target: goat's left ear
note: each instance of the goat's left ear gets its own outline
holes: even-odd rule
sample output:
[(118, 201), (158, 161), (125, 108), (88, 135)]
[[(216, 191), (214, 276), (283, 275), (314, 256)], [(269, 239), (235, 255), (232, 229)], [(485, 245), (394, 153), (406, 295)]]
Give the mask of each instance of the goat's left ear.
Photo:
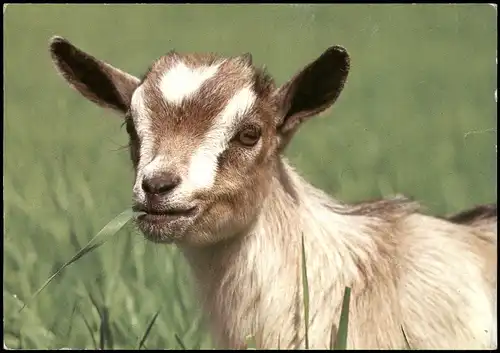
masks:
[(328, 49), (318, 58), (303, 69), (275, 92), (275, 97), (279, 106), (279, 112), (278, 131), (282, 139), (281, 144), (283, 148), (286, 145), (300, 124), (308, 118), (320, 113), (330, 107), (336, 100), (339, 96), (344, 86), (350, 67), (350, 59), (346, 50), (339, 46), (333, 46)]

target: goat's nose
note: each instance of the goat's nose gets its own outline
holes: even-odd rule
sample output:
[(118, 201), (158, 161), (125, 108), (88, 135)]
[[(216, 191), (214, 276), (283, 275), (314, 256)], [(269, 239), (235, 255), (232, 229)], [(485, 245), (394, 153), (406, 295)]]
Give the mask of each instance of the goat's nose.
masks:
[(148, 194), (157, 195), (165, 194), (169, 192), (181, 183), (181, 178), (175, 174), (169, 173), (163, 173), (163, 174), (149, 178), (145, 178), (142, 183), (142, 187), (144, 191)]

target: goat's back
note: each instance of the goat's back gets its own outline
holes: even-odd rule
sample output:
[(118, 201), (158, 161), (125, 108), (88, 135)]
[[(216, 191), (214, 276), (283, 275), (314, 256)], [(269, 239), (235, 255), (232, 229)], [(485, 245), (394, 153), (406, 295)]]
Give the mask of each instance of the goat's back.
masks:
[(475, 207), (458, 213), (448, 217), (448, 220), (454, 223), (459, 224), (470, 226), (474, 227), (484, 232), (488, 232), (497, 233), (497, 204), (488, 204), (484, 205), (479, 205)]

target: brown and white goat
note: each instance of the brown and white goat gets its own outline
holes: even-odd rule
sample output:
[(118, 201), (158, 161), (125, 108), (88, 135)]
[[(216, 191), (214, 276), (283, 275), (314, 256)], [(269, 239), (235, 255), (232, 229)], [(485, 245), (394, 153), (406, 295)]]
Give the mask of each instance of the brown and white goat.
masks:
[(339, 317), (345, 286), (352, 288), (348, 348), (404, 348), (403, 327), (412, 348), (468, 349), (496, 347), (496, 228), (490, 231), (417, 213), (417, 205), (404, 199), (383, 200), (352, 205), (341, 204), (306, 182), (289, 165), (281, 154), (301, 123), (331, 106), (339, 96), (349, 71), (349, 56), (345, 49), (334, 45), (280, 87), (276, 87), (270, 76), (253, 65), (251, 55), (223, 58), (213, 54), (182, 54), (171, 52), (155, 61), (141, 80), (82, 51), (63, 38), (53, 37), (50, 43), (50, 53), (57, 69), (72, 87), (94, 103), (115, 110), (124, 117), (130, 140), (130, 153), (135, 170), (134, 209), (145, 212), (136, 222), (147, 239), (159, 243), (175, 243), (185, 255), (197, 280), (198, 290), (215, 336), (221, 347), (243, 348), (246, 335), (254, 335), (260, 348), (304, 348), (301, 264), (301, 238), (305, 245), (310, 297), (309, 343), (311, 348), (327, 348)]

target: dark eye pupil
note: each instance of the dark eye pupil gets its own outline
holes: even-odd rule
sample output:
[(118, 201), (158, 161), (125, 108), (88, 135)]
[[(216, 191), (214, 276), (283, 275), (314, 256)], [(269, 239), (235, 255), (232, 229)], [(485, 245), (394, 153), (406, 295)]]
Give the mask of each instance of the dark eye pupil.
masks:
[(239, 138), (241, 143), (248, 146), (251, 146), (256, 144), (260, 136), (260, 132), (258, 129), (254, 128), (247, 128), (240, 133)]
[(251, 139), (255, 139), (257, 137), (257, 133), (254, 131), (248, 131), (244, 133), (245, 138)]

